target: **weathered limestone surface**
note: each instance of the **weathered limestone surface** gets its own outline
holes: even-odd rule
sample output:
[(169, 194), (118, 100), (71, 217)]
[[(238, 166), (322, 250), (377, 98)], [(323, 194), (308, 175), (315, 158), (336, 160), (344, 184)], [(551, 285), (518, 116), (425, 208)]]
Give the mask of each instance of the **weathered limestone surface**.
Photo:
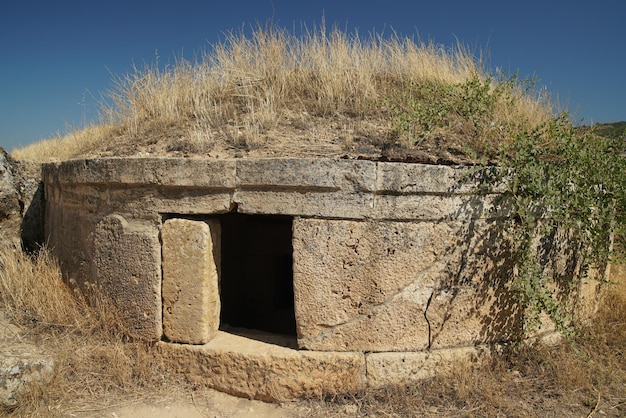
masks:
[(44, 242), (43, 225), (43, 189), (41, 185), (41, 166), (34, 163), (15, 161), (0, 146), (0, 241), (10, 241), (16, 244), (21, 243), (27, 249), (33, 249)]
[(134, 185), (142, 187), (147, 185), (218, 189), (228, 189), (234, 187), (235, 169), (235, 160), (216, 160), (194, 159), (164, 158), (105, 158), (89, 160), (71, 160), (60, 163), (53, 163), (43, 164), (44, 178), (59, 184), (83, 184)]
[(95, 290), (102, 293), (111, 300), (123, 319), (128, 331), (133, 337), (152, 341), (160, 339), (162, 334), (161, 295), (161, 247), (157, 227), (149, 222), (138, 220), (127, 220), (118, 214), (105, 217), (99, 221), (93, 235), (94, 251), (92, 264)]
[(425, 379), (448, 372), (456, 365), (463, 363), (476, 364), (482, 361), (488, 353), (487, 347), (464, 347), (458, 348), (437, 350), (422, 352), (380, 353), (366, 353), (367, 381), (369, 387), (379, 388), (391, 385), (400, 385)]
[(111, 213), (106, 204), (107, 194), (96, 195), (91, 188), (78, 189), (85, 194), (46, 179), (46, 200), (45, 223), (46, 234), (50, 247), (58, 257), (63, 274), (69, 283), (83, 290), (88, 297), (105, 297), (119, 313), (131, 337), (152, 341), (160, 339), (162, 335), (161, 268), (161, 244), (159, 239), (160, 217), (156, 214), (139, 216), (133, 212)]
[(19, 214), (19, 196), (15, 186), (12, 170), (12, 161), (4, 149), (0, 148), (0, 220), (7, 218), (13, 215)]
[(520, 314), (511, 293), (512, 257), (502, 230), (502, 218), (508, 215), (505, 209), (493, 210), (502, 186), (484, 187), (472, 171), (464, 168), (366, 161), (315, 159), (284, 159), (220, 160), (153, 158), (85, 160), (51, 164), (44, 166), (47, 200), (47, 235), (59, 255), (63, 269), (81, 284), (95, 282), (120, 301), (122, 311), (127, 312), (124, 298), (136, 291), (140, 293), (141, 307), (129, 307), (129, 318), (149, 318), (131, 320), (132, 328), (141, 328), (138, 334), (147, 339), (160, 339), (161, 296), (159, 281), (161, 273), (161, 244), (158, 239), (163, 219), (189, 216), (206, 221), (226, 212), (293, 216), (293, 273), (298, 344), (303, 349), (336, 351), (399, 351), (456, 347), (506, 339), (518, 326)]
[(325, 394), (351, 392), (364, 388), (366, 384), (365, 365), (365, 357), (363, 353), (316, 352), (300, 351), (265, 343), (223, 332), (219, 332), (208, 344), (194, 346), (164, 343), (159, 343), (159, 348), (174, 371), (185, 373), (197, 382), (234, 395), (267, 401), (308, 397), (319, 397)]
[(497, 216), (489, 213), (498, 190), (476, 190), (481, 193), (472, 193), (478, 183), (463, 168), (443, 167), (362, 161), (315, 159), (288, 159), (218, 160), (159, 158), (138, 159), (114, 159), (82, 160), (45, 164), (43, 171), (47, 184), (63, 188), (65, 206), (78, 206), (95, 211), (130, 213), (139, 217), (148, 212), (191, 214), (211, 214), (227, 212), (235, 208), (241, 213), (256, 214), (269, 214), (331, 218), (356, 219), (429, 220), (435, 221), (462, 218), (474, 219)]
[(428, 325), (423, 315), (430, 298), (438, 285), (437, 277), (446, 267), (441, 261), (458, 242), (453, 230), (446, 224), (416, 224), (397, 222), (365, 222), (310, 219), (299, 219), (294, 222), (294, 291), (299, 343), (301, 347), (314, 350), (383, 351), (424, 349), (428, 347)]
[(162, 244), (162, 264), (163, 278), (162, 287), (163, 309), (163, 326), (164, 334), (170, 341), (191, 344), (205, 344), (213, 338), (217, 332), (220, 320), (219, 269), (220, 227), (219, 222), (213, 220), (205, 222), (182, 219), (171, 219), (164, 222), (161, 232)]
[(393, 194), (474, 194), (501, 193), (505, 190), (504, 185), (493, 185), (484, 182), (478, 173), (472, 173), (471, 169), (439, 165), (409, 164), (399, 163), (377, 162), (376, 190), (382, 192), (389, 192)]
[(408, 351), (467, 345), (504, 338), (506, 330), (515, 324), (515, 307), (506, 298), (510, 269), (501, 258), (504, 250), (490, 233), (495, 226), (481, 221), (470, 231), (461, 223), (362, 222), (337, 220), (297, 219), (294, 223), (294, 290), (299, 346), (313, 350), (380, 351)]
[[(425, 378), (457, 359), (472, 361), (480, 352), (475, 345), (504, 341), (519, 329), (521, 314), (511, 287), (515, 275), (511, 242), (504, 233), (503, 223), (510, 214), (501, 200), (503, 185), (485, 186), (476, 172), (466, 168), (365, 161), (317, 159), (259, 159), (225, 160), (160, 158), (120, 159), (113, 158), (48, 164), (43, 167), (46, 195), (46, 236), (58, 256), (65, 276), (83, 289), (100, 291), (110, 297), (133, 337), (153, 341), (164, 337), (178, 343), (157, 343), (174, 370), (192, 375), (197, 381), (237, 395), (272, 400), (350, 391)], [(293, 289), (298, 351), (217, 331), (219, 323), (219, 230), (227, 212), (289, 216), (290, 249), (279, 255), (293, 258)], [(551, 244), (566, 241), (556, 233), (538, 242), (537, 255), (548, 274), (568, 276), (577, 272), (578, 264), (562, 261), (575, 259), (575, 246)], [(248, 285), (256, 296), (266, 293), (271, 279)], [(598, 291), (595, 285), (572, 296), (591, 301)], [(274, 307), (268, 296), (256, 305)], [(254, 256), (268, 257), (262, 251)], [(290, 306), (280, 311), (290, 313)]]
[(361, 219), (370, 215), (373, 205), (376, 180), (376, 164), (371, 162), (362, 161), (311, 159), (285, 159), (271, 160), (241, 160), (237, 162), (237, 188), (233, 198), (241, 213), (263, 213), (325, 217), (336, 217)]

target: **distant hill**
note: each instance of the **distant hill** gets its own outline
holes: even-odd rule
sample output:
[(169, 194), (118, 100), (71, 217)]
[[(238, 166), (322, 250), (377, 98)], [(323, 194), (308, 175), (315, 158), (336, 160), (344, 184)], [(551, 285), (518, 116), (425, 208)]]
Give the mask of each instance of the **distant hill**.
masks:
[(597, 134), (610, 138), (617, 139), (624, 138), (626, 134), (626, 121), (622, 121), (618, 122), (599, 124), (594, 125), (594, 129)]

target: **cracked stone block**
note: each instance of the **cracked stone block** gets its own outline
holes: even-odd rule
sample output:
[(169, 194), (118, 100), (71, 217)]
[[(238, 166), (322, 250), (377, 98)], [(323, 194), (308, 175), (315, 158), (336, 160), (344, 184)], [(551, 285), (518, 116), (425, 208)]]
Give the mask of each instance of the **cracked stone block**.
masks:
[(454, 228), (444, 223), (366, 222), (337, 220), (295, 219), (293, 230), (294, 266), (294, 289), (298, 342), (300, 347), (315, 350), (372, 351), (421, 350), (429, 347), (429, 326), (424, 314), (432, 294), (449, 273), (448, 262), (452, 249), (460, 243)]
[(265, 401), (279, 401), (297, 398), (319, 398), (327, 394), (348, 393), (362, 390), (366, 383), (365, 354), (353, 352), (314, 352), (287, 348), (232, 334), (219, 331), (214, 339), (204, 345), (184, 345), (159, 342), (157, 346), (165, 362), (172, 371), (185, 373), (194, 384), (205, 385), (233, 395)]
[(162, 244), (162, 257), (163, 281), (162, 285), (163, 305), (163, 334), (172, 342), (191, 344), (205, 344), (216, 335), (220, 320), (220, 300), (218, 287), (219, 279), (219, 256), (220, 226), (219, 221), (211, 220), (206, 222), (181, 219), (170, 219), (165, 222), (161, 230)]
[(496, 222), (477, 221), (470, 225), (458, 222), (393, 222), (308, 219), (295, 219), (293, 227), (294, 271), (294, 291), (298, 344), (305, 349), (377, 352), (392, 351), (410, 351), (464, 346), (505, 339), (518, 325), (519, 313), (510, 289), (512, 274), (511, 258), (498, 232), (502, 227)]

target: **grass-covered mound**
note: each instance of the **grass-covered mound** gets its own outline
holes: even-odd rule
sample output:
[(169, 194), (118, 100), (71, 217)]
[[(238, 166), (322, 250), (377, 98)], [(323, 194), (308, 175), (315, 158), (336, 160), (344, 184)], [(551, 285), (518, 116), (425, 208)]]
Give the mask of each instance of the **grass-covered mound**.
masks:
[(256, 155), (338, 156), (401, 159), (408, 156), (427, 162), (469, 162), (484, 154), (492, 154), (503, 144), (509, 144), (519, 133), (533, 130), (553, 117), (553, 108), (545, 91), (536, 89), (528, 81), (489, 73), (483, 63), (462, 46), (451, 48), (394, 36), (371, 35), (366, 38), (323, 27), (297, 35), (272, 26), (258, 28), (250, 35), (232, 34), (191, 61), (179, 59), (173, 65), (163, 66), (158, 63), (139, 68), (114, 80), (114, 88), (105, 96), (99, 122), (61, 137), (43, 141), (12, 152), (16, 158), (41, 161), (99, 155), (208, 155), (214, 157)]

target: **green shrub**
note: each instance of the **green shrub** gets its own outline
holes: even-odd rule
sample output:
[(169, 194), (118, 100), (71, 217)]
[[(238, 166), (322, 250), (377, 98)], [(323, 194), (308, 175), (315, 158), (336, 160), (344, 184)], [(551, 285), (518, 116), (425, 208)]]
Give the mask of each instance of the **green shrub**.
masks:
[[(537, 323), (542, 313), (548, 314), (559, 330), (566, 334), (573, 332), (574, 314), (571, 299), (565, 295), (578, 289), (591, 270), (602, 271), (613, 255), (613, 236), (622, 237), (626, 224), (626, 160), (621, 154), (621, 141), (596, 134), (595, 130), (575, 128), (565, 115), (555, 117), (529, 130), (528, 124), (503, 122), (502, 113), (516, 108), (516, 102), (532, 95), (534, 80), (519, 80), (516, 75), (510, 77), (482, 77), (477, 73), (461, 83), (406, 82), (404, 86), (393, 88), (387, 99), (387, 106), (392, 111), (394, 127), (401, 138), (413, 144), (434, 139), (448, 140), (453, 132), (463, 139), (467, 153), (491, 164), (484, 163), (478, 168), (487, 172), (487, 181), (507, 183), (508, 191), (500, 201), (513, 211), (508, 228), (516, 249), (516, 271), (515, 288), (525, 313), (525, 330)], [(566, 277), (551, 277), (538, 259), (537, 244), (541, 238), (557, 231), (566, 231), (570, 245), (575, 247), (576, 274)]]
[(392, 123), (399, 137), (413, 145), (419, 144), (425, 140), (455, 141), (462, 144), (468, 153), (480, 155), (493, 155), (501, 144), (509, 144), (513, 138), (532, 125), (523, 115), (512, 119), (511, 114), (521, 107), (521, 103), (528, 100), (534, 87), (534, 79), (521, 80), (515, 75), (508, 77), (502, 75), (497, 78), (491, 76), (483, 77), (475, 71), (467, 80), (457, 83), (444, 83), (432, 80), (417, 81), (408, 80), (399, 87), (392, 88), (386, 97), (386, 103), (392, 114)]
[[(574, 313), (568, 305), (570, 301), (559, 296), (559, 288), (577, 289), (592, 268), (601, 273), (613, 256), (613, 236), (623, 236), (626, 225), (626, 159), (622, 157), (619, 142), (596, 134), (591, 131), (579, 131), (562, 115), (531, 132), (520, 133), (512, 144), (500, 150), (499, 158), (501, 178), (506, 176), (509, 198), (506, 203), (513, 205), (513, 216), (510, 229), (517, 244), (517, 255), (518, 275), (516, 283), (521, 302), (528, 312), (527, 325), (532, 325), (541, 313), (547, 313), (562, 332), (567, 335), (572, 332)], [(534, 244), (539, 236), (555, 229), (567, 231), (577, 247), (576, 255), (580, 273), (572, 277), (547, 277), (537, 260)]]

